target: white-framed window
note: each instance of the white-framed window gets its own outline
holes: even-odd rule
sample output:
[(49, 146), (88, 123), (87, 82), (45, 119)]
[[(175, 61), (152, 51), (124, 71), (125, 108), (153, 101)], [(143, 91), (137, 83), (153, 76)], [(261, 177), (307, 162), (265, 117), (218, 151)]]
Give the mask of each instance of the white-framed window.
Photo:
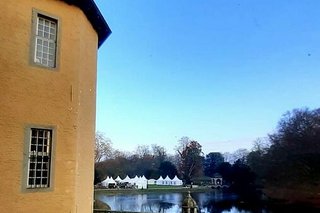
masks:
[(55, 68), (56, 66), (57, 41), (58, 25), (58, 20), (41, 14), (37, 13), (36, 17), (35, 30), (34, 34), (35, 38), (34, 47), (34, 63), (47, 67), (51, 68)]
[(46, 188), (50, 187), (51, 160), (52, 146), (52, 129), (36, 128), (30, 128), (30, 136), (28, 148), (27, 179), (27, 188)]

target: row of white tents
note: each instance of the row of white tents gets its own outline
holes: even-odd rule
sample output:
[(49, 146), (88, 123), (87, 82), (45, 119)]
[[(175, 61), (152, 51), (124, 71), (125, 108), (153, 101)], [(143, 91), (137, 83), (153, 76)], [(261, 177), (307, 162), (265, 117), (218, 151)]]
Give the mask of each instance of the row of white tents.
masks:
[(146, 179), (145, 176), (140, 176), (142, 177), (135, 176), (134, 178), (130, 178), (128, 175), (123, 179), (122, 180), (119, 176), (115, 179), (112, 179), (114, 178), (108, 176), (105, 180), (101, 182), (102, 186), (107, 187), (109, 187), (110, 184), (115, 185), (117, 185), (123, 183), (129, 183), (135, 187), (139, 189), (146, 189), (148, 185), (164, 185), (179, 186), (183, 185), (183, 182), (176, 176), (172, 179), (168, 176), (167, 175), (164, 179), (161, 175), (158, 179)]

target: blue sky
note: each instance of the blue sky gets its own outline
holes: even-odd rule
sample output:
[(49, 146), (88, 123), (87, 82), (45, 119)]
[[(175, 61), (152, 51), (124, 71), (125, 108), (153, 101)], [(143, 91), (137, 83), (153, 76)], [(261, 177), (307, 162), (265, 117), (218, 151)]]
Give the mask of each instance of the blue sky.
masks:
[(251, 148), (254, 140), (274, 131), (282, 114), (295, 108), (308, 107), (312, 109), (319, 107), (320, 93), (320, 14), (320, 1), (316, 0), (200, 0), (95, 0), (113, 32), (106, 42), (100, 47), (98, 56), (97, 107), (97, 117), (96, 128), (112, 140), (114, 148), (124, 151), (132, 151), (139, 145), (157, 144), (165, 147), (169, 153), (174, 153), (174, 148), (181, 137), (186, 136), (198, 141), (202, 146), (205, 154), (212, 151), (231, 152), (241, 148)]

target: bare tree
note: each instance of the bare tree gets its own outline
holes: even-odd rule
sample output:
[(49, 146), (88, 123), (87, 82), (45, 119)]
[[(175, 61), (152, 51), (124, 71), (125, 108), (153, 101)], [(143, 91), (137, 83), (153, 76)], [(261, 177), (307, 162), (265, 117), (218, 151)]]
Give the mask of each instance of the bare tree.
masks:
[(229, 152), (225, 152), (224, 154), (223, 152), (223, 157), (225, 162), (227, 162), (231, 164), (233, 163), (233, 157), (231, 153)]
[(261, 154), (265, 154), (270, 147), (270, 142), (267, 137), (263, 137), (265, 138), (257, 138), (253, 143), (253, 147), (251, 151), (257, 151), (261, 153)]
[(223, 153), (224, 161), (226, 162), (230, 162), (228, 163), (233, 164), (238, 160), (245, 161), (247, 156), (249, 153), (249, 151), (247, 149), (241, 148), (237, 150), (232, 153), (227, 152)]
[(138, 145), (136, 148), (135, 152), (133, 153), (135, 154), (140, 158), (147, 157), (145, 156), (150, 156), (151, 154), (151, 152), (148, 145)]
[(242, 148), (238, 149), (233, 153), (234, 162), (238, 160), (240, 160), (244, 162), (246, 161), (246, 158), (249, 153), (250, 152), (246, 149)]
[(112, 152), (110, 158), (112, 159), (123, 158), (127, 158), (132, 155), (131, 154), (131, 153), (123, 151), (121, 151), (117, 149), (112, 149)]
[(95, 141), (95, 162), (99, 162), (105, 159), (110, 158), (111, 155), (112, 157), (112, 144), (111, 140), (104, 135), (104, 133), (100, 132), (96, 132)]
[(151, 147), (153, 155), (153, 156), (161, 162), (165, 161), (167, 157), (167, 153), (165, 148), (163, 146), (155, 145), (157, 144), (152, 144)]

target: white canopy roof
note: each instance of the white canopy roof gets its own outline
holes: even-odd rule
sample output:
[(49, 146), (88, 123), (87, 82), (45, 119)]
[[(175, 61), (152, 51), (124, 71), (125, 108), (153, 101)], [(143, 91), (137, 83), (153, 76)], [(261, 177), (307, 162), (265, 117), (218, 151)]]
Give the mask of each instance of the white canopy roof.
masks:
[(127, 175), (122, 181), (123, 182), (129, 182), (130, 183), (134, 181)]
[(167, 175), (164, 180), (167, 181), (171, 181), (171, 180), (168, 175)]
[(180, 180), (177, 176), (176, 174), (175, 177), (171, 180)]
[(123, 180), (119, 177), (121, 176), (116, 176), (118, 177), (114, 180), (120, 182)]
[(111, 183), (116, 183), (113, 179), (112, 177), (107, 176), (107, 178), (100, 183), (104, 186), (107, 186)]
[(161, 176), (156, 180), (160, 181), (163, 180), (163, 177)]

